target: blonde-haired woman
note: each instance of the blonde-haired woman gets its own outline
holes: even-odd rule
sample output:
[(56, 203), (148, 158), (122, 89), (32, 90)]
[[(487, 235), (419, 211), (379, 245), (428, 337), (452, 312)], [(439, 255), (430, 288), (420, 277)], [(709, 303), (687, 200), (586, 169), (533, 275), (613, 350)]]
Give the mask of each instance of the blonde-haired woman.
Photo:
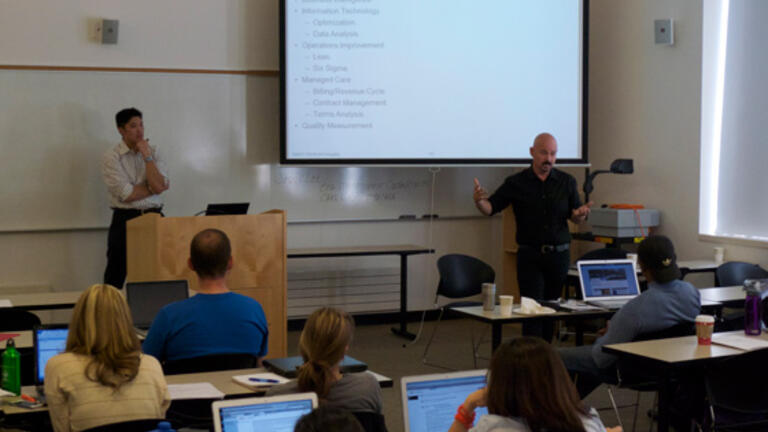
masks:
[(305, 362), (299, 369), (297, 380), (271, 388), (266, 395), (272, 395), (299, 392), (313, 392), (317, 393), (321, 403), (341, 408), (351, 412), (365, 412), (382, 413), (381, 391), (377, 380), (370, 373), (357, 373), (341, 374), (340, 364), (349, 348), (354, 333), (354, 324), (351, 317), (345, 312), (332, 308), (322, 308), (313, 312), (307, 320), (299, 341), (299, 350)]
[(135, 332), (127, 303), (119, 291), (110, 285), (96, 284), (85, 290), (76, 303), (71, 319), (65, 352), (50, 358), (45, 369), (45, 391), (52, 423), (55, 431), (78, 431), (108, 424), (133, 420), (163, 418), (170, 403), (170, 398), (160, 364), (155, 358), (141, 354), (141, 346)]

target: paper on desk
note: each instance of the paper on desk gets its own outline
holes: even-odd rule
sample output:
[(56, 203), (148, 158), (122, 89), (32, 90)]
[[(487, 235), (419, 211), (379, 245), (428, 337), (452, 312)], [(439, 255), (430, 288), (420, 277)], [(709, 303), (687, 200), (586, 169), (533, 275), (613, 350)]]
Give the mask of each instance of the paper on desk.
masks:
[(172, 400), (197, 399), (223, 399), (225, 394), (208, 382), (199, 382), (201, 383), (177, 384), (169, 384), (168, 389)]
[(713, 343), (747, 351), (768, 347), (768, 341), (758, 336), (748, 336), (744, 334), (735, 334), (721, 335), (715, 334), (711, 337)]
[(560, 307), (567, 310), (576, 311), (585, 311), (602, 310), (602, 308), (592, 305), (585, 303), (582, 301), (572, 299), (568, 299), (565, 303), (560, 304)]
[[(232, 377), (233, 382), (252, 390), (265, 389), (272, 386), (282, 384), (290, 381), (289, 379), (270, 372), (264, 372), (262, 373), (258, 373), (243, 375), (237, 375)], [(254, 380), (272, 380), (277, 381), (276, 383), (265, 381), (267, 382), (260, 382)]]
[(8, 308), (13, 307), (12, 302), (8, 299), (0, 299), (0, 308)]

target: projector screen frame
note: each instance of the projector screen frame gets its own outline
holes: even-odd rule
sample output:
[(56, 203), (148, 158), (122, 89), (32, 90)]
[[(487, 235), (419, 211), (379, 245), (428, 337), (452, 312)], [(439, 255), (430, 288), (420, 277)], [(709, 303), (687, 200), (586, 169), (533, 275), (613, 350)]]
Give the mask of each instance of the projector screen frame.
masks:
[[(286, 0), (279, 0), (279, 30), (280, 92), (280, 164), (287, 166), (369, 166), (373, 167), (390, 166), (411, 167), (426, 166), (430, 167), (447, 166), (529, 166), (532, 158), (513, 158), (505, 159), (501, 158), (483, 159), (420, 159), (416, 158), (408, 159), (387, 158), (369, 159), (344, 159), (340, 158), (328, 159), (296, 159), (287, 157), (287, 126), (286, 51)], [(582, 54), (581, 97), (581, 158), (557, 158), (557, 165), (581, 167), (589, 166), (588, 149), (588, 79), (589, 39), (589, 6), (590, 0), (582, 0), (582, 35), (581, 50)]]

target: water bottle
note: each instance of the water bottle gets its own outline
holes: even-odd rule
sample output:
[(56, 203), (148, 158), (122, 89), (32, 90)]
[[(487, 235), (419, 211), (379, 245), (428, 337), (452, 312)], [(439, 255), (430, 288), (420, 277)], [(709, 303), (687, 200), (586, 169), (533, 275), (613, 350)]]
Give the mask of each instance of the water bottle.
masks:
[(495, 307), (496, 301), (496, 285), (492, 283), (483, 283), (481, 287), (482, 292), (483, 306), (483, 311), (493, 311)]
[(17, 395), (21, 395), (20, 362), (20, 353), (16, 350), (14, 341), (12, 338), (7, 341), (6, 348), (2, 355), (2, 388)]
[(745, 306), (745, 313), (744, 324), (745, 334), (750, 335), (760, 335), (762, 326), (761, 288), (761, 284), (759, 280), (746, 279), (744, 283), (744, 290), (746, 291)]
[(175, 432), (175, 429), (173, 429), (170, 422), (164, 421), (162, 421), (158, 423), (157, 428), (150, 431), (148, 432)]

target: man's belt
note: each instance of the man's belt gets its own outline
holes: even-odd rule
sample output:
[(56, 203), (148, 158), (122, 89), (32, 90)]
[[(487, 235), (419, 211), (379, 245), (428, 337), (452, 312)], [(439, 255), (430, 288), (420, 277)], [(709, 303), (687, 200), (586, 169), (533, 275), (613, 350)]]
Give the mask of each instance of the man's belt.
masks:
[(141, 209), (135, 209), (115, 208), (111, 209), (116, 212), (134, 215), (143, 215), (147, 213), (162, 213), (162, 207), (151, 207), (153, 208)]
[(558, 252), (562, 252), (570, 249), (570, 243), (564, 243), (557, 245), (548, 245), (544, 244), (539, 246), (527, 245), (520, 245), (520, 247), (530, 248), (537, 250), (541, 253), (544, 254)]

